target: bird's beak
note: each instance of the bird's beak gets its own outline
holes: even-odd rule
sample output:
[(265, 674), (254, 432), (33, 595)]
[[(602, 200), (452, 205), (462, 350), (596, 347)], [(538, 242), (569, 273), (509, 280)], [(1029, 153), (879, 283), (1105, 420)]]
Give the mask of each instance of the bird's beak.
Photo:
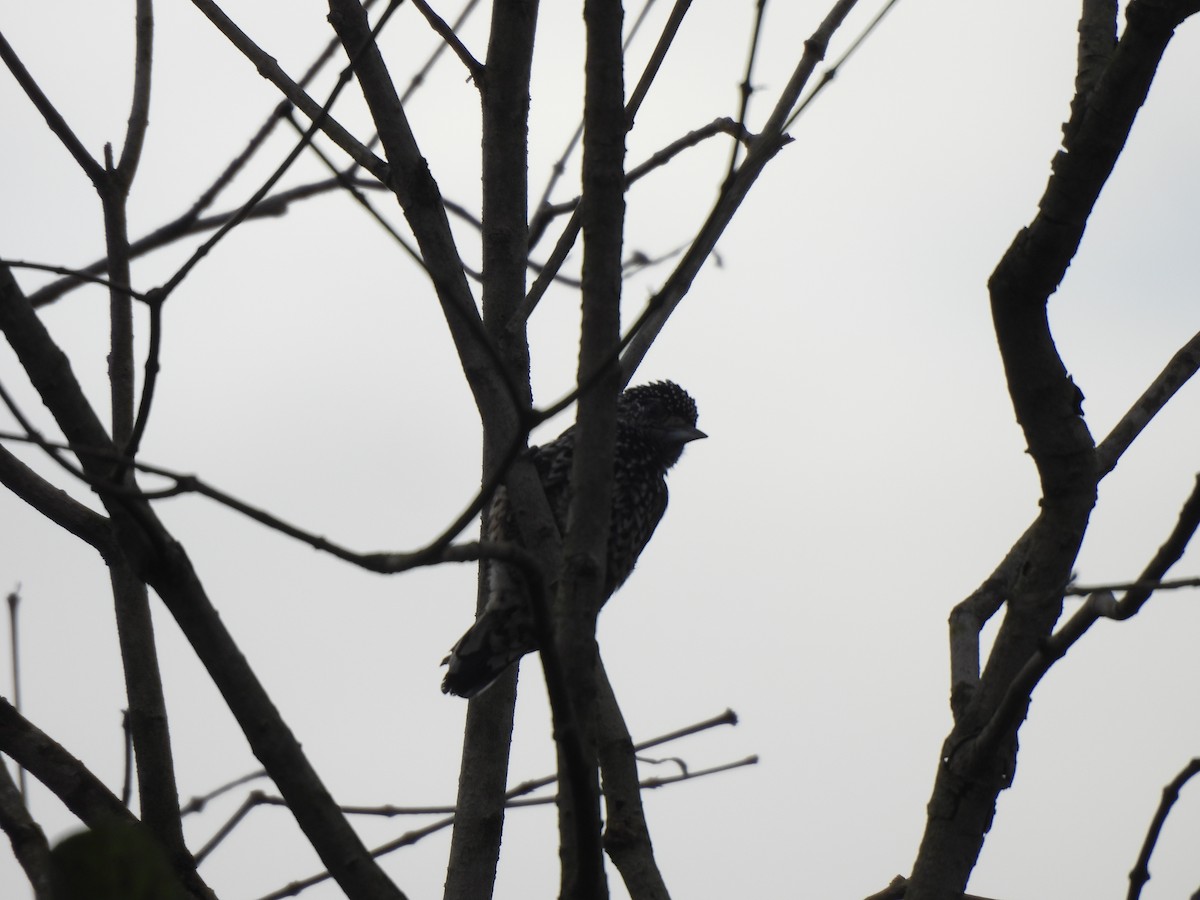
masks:
[(679, 426), (668, 429), (668, 438), (681, 444), (709, 437), (706, 433), (693, 426)]

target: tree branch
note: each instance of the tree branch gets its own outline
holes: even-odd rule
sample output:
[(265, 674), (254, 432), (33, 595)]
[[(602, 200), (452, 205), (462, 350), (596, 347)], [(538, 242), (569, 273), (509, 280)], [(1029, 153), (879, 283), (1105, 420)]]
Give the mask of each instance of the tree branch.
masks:
[(21, 792), (12, 778), (4, 762), (0, 759), (0, 828), (7, 834), (15, 856), (23, 869), (34, 891), (35, 900), (52, 900), (51, 868), (50, 849), (44, 833), (39, 824), (31, 816)]
[(670, 895), (656, 862), (642, 803), (641, 791), (644, 786), (639, 779), (633, 743), (602, 662), (598, 660), (597, 679), (597, 726), (599, 734), (598, 757), (602, 772), (602, 790), (606, 812), (603, 839), (604, 849), (620, 873), (632, 900), (669, 900)]
[(137, 0), (135, 28), (136, 35), (135, 50), (134, 84), (126, 133), (121, 156), (114, 175), (126, 185), (131, 184), (139, 162), (148, 126), (150, 104), (154, 22), (152, 0)]
[(473, 83), (479, 86), (485, 69), (474, 57), (458, 37), (453, 28), (449, 25), (423, 0), (413, 0), (414, 4), (422, 15), (434, 30), (455, 54), (467, 69)]
[[(527, 228), (530, 78), (539, 4), (522, 0), (493, 3), (486, 68), (480, 67), (460, 45), (454, 45), (481, 91), (483, 140), (482, 145), (482, 325), (512, 389), (512, 407), (491, 409), (484, 415), (483, 484), (494, 484), (506, 476), (518, 449), (526, 446), (527, 436), (511, 409), (531, 409), (528, 340), (522, 323), (514, 323), (513, 312), (523, 297), (529, 246)], [(487, 900), (493, 894), (504, 823), (504, 790), (507, 781), (518, 673), (515, 667), (484, 694), (468, 702), (456, 803), (459, 811), (454, 824), (444, 890), (445, 900)], [(480, 566), (477, 596), (477, 614), (487, 605), (495, 568)], [(552, 579), (556, 569), (545, 567), (546, 559), (534, 557), (539, 585)], [(554, 526), (539, 482), (528, 485), (542, 496), (543, 525)], [(490, 537), (496, 525), (486, 507), (481, 534)]]
[(41, 115), (52, 132), (60, 141), (94, 185), (99, 185), (106, 177), (105, 170), (90, 154), (20, 60), (15, 51), (0, 32), (0, 57)]
[(390, 176), (387, 165), (355, 138), (333, 118), (322, 113), (321, 107), (295, 82), (290, 79), (277, 62), (248, 37), (212, 0), (192, 0), (193, 4), (254, 64), (260, 75), (273, 83), (293, 105), (314, 122), (321, 121), (320, 130), (327, 136), (360, 166), (386, 184)]
[[(253, 750), (285, 796), (299, 826), (351, 900), (401, 900), (403, 896), (368, 855), (365, 847), (342, 815), (211, 604), (185, 552), (142, 499), (102, 494), (122, 551), (136, 574), (150, 585), (161, 598), (221, 692)], [(72, 373), (66, 357), (53, 341), (6, 269), (0, 267), (0, 326), (38, 393), (70, 443), (117, 452)], [(90, 476), (103, 484), (108, 478), (109, 464), (84, 453), (81, 462)]]
[(818, 63), (824, 56), (830, 38), (856, 4), (856, 0), (839, 0), (814, 33), (805, 43), (805, 49), (788, 83), (778, 97), (775, 106), (762, 131), (752, 143), (745, 159), (732, 178), (728, 179), (711, 211), (686, 252), (662, 287), (651, 300), (644, 323), (631, 338), (621, 357), (623, 383), (628, 383), (670, 316), (681, 301), (750, 189), (767, 164), (790, 139), (784, 133), (786, 120)]
[(1154, 417), (1178, 391), (1200, 368), (1200, 333), (1197, 333), (1176, 353), (1163, 370), (1105, 438), (1097, 447), (1097, 466), (1102, 477), (1114, 469), (1123, 454)]
[(1030, 531), (1028, 551), (1007, 595), (1007, 612), (982, 676), (944, 746), (930, 804), (927, 825), (907, 889), (910, 900), (961, 896), (993, 818), (997, 795), (1011, 782), (1016, 750), (1016, 733), (1029, 705), (1029, 695), (1015, 684), (1052, 632), (1095, 498), (1101, 472), (1097, 453), (1081, 414), (1081, 395), (1069, 377), (1054, 344), (1047, 319), (1047, 302), (1074, 256), (1093, 206), (1126, 140), (1172, 32), (1164, 7), (1179, 8), (1182, 4), (1133, 0), (1127, 11), (1128, 24), (1115, 53), (1089, 97), (1085, 109), (1053, 163), (1053, 172), (1032, 223), (1018, 234), (989, 281), (993, 318), (1013, 404), (1042, 483), (1042, 510)]
[(1150, 880), (1149, 863), (1167, 817), (1178, 798), (1180, 792), (1187, 782), (1200, 773), (1200, 757), (1192, 760), (1169, 784), (1164, 787), (1162, 799), (1149, 828), (1137, 861), (1129, 876), (1130, 886), (1126, 900), (1138, 900), (1146, 883)]

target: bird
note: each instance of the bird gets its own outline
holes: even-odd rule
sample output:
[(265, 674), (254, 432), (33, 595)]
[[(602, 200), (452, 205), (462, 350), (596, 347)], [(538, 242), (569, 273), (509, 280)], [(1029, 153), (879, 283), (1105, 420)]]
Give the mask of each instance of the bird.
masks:
[[(685, 444), (708, 436), (696, 427), (698, 415), (695, 401), (683, 388), (670, 381), (657, 381), (627, 389), (617, 399), (613, 481), (603, 603), (625, 583), (667, 509), (666, 473), (680, 460)], [(483, 611), (442, 662), (449, 667), (442, 683), (442, 692), (467, 698), (480, 694), (521, 657), (538, 649), (531, 606), (520, 572), (504, 562), (492, 562), (488, 569), (488, 599)], [(529, 450), (560, 534), (566, 530), (570, 496), (570, 479), (576, 427), (571, 426), (552, 442)], [(518, 531), (510, 510), (504, 486), (497, 488), (490, 507), (488, 540), (519, 542)]]

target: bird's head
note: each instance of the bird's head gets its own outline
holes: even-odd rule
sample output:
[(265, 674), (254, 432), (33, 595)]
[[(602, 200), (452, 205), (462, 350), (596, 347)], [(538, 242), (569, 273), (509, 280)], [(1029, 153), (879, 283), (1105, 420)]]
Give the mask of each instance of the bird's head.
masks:
[(658, 381), (625, 390), (618, 400), (618, 422), (654, 448), (659, 462), (667, 469), (677, 462), (686, 443), (708, 436), (696, 427), (698, 414), (695, 402), (689, 394), (675, 383), (668, 381)]

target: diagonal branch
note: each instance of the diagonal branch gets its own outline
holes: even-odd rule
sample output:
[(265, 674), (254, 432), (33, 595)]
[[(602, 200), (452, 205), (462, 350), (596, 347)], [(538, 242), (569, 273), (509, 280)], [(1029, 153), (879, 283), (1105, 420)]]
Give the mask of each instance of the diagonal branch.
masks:
[(323, 115), (321, 107), (295, 82), (285, 73), (276, 60), (257, 45), (211, 0), (192, 0), (193, 4), (254, 64), (259, 74), (273, 83), (291, 103), (312, 121), (321, 121), (321, 131), (325, 134), (360, 166), (384, 183), (389, 177), (388, 166), (330, 116)]
[(692, 283), (749, 191), (766, 166), (790, 139), (784, 133), (786, 121), (816, 66), (824, 56), (830, 39), (856, 4), (857, 0), (839, 0), (805, 44), (804, 51), (762, 131), (749, 147), (746, 157), (733, 176), (727, 180), (713, 208), (675, 269), (652, 299), (646, 322), (631, 339), (621, 358), (623, 381), (628, 382), (671, 315), (688, 291)]
[(13, 780), (4, 762), (0, 759), (0, 827), (8, 837), (14, 853), (33, 889), (35, 900), (52, 900), (51, 866), (50, 849), (44, 831), (30, 814), (21, 791)]
[(92, 157), (19, 58), (15, 51), (0, 32), (0, 57), (48, 125), (50, 129), (72, 156), (93, 184), (100, 185), (106, 178), (106, 172), (99, 162)]
[(481, 327), (481, 322), (449, 224), (440, 190), (417, 143), (385, 63), (371, 33), (364, 10), (356, 0), (329, 0), (329, 19), (342, 42), (379, 133), (389, 166), (384, 182), (394, 191), (415, 237), (485, 427), (499, 434), (513, 431), (512, 419), (521, 417), (520, 391), (509, 382), (506, 370)]
[(1102, 477), (1114, 469), (1123, 454), (1154, 417), (1166, 404), (1200, 369), (1200, 333), (1197, 333), (1174, 355), (1167, 365), (1097, 448), (1097, 466)]
[(484, 66), (479, 63), (461, 41), (452, 27), (443, 19), (423, 0), (412, 0), (415, 6), (433, 29), (453, 51), (467, 69), (471, 79), (478, 87), (481, 83), (484, 72)]

